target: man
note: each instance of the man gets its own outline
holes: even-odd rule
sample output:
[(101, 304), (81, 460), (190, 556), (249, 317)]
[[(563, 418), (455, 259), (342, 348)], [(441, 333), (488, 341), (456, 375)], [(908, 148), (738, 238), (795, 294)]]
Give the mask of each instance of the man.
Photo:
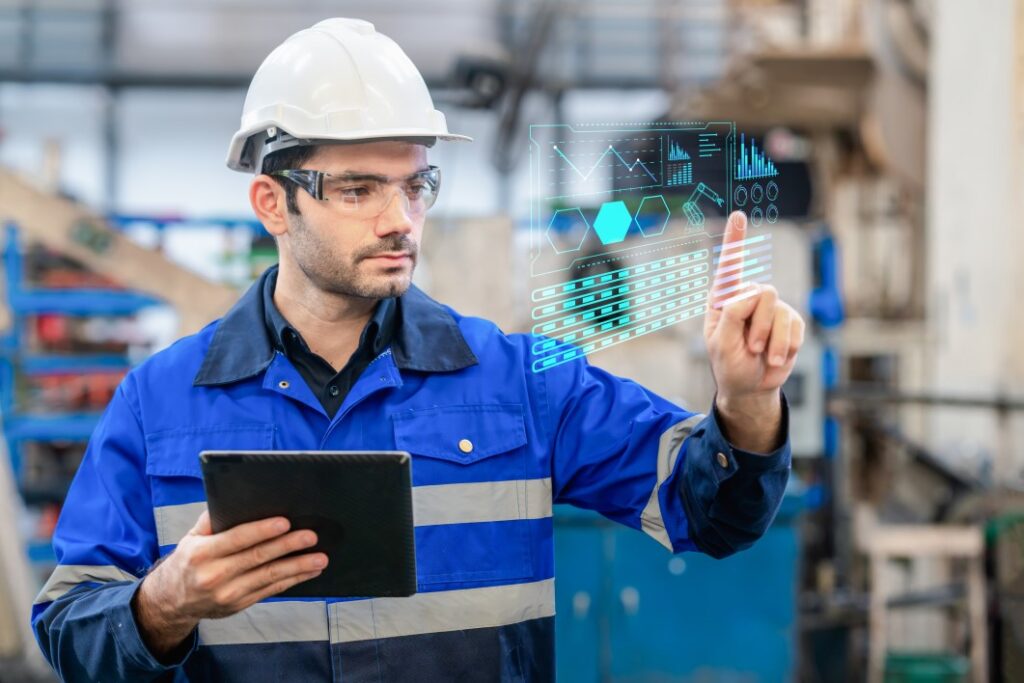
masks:
[[(32, 619), (40, 646), (64, 680), (328, 681), (550, 680), (553, 676), (553, 602), (552, 502), (573, 503), (645, 532), (674, 552), (696, 549), (720, 558), (749, 546), (766, 530), (778, 508), (789, 470), (786, 408), (780, 391), (802, 342), (804, 322), (767, 287), (714, 297), (703, 329), (718, 390), (709, 416), (695, 414), (579, 360), (537, 374), (530, 371), (530, 336), (505, 334), (486, 321), (461, 316), (410, 286), (427, 211), (439, 190), (440, 172), (427, 164), (427, 146), (452, 137), (414, 66), (395, 44), (364, 22), (335, 18), (292, 36), (271, 54), (254, 77), (227, 163), (253, 173), (250, 204), (279, 246), (280, 265), (267, 271), (224, 318), (152, 357), (126, 377), (97, 428), (69, 494), (54, 539), (60, 564), (38, 598)], [(266, 600), (330, 568), (330, 558), (306, 550), (317, 541), (311, 531), (289, 531), (286, 518), (259, 521), (212, 534), (196, 455), (203, 449), (398, 449), (412, 452), (419, 593), (409, 598), (354, 600)], [(726, 256), (716, 277), (720, 289), (731, 289), (742, 275)], [(729, 218), (725, 244), (743, 239), (746, 218), (738, 213)]]

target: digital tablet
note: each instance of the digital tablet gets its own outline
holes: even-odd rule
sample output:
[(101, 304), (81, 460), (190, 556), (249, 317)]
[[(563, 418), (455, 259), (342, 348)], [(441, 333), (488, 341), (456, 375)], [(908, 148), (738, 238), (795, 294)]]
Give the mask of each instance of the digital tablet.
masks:
[(290, 519), (292, 530), (311, 529), (318, 535), (317, 545), (295, 553), (326, 552), (329, 565), (319, 577), (298, 584), (278, 595), (286, 597), (406, 597), (416, 592), (415, 544), (411, 494), (410, 454), (402, 451), (204, 451), (199, 455), (213, 532), (218, 533), (237, 525), (279, 515)]

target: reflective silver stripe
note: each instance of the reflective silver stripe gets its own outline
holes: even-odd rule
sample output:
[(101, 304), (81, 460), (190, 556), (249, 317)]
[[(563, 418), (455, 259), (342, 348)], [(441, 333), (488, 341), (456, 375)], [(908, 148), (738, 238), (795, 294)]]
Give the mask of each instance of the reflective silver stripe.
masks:
[(163, 506), (154, 508), (154, 513), (158, 542), (160, 546), (176, 544), (192, 529), (201, 513), (207, 509), (206, 501), (179, 505)]
[(199, 625), (199, 636), (202, 646), (328, 640), (334, 643), (507, 625), (554, 615), (554, 580), (550, 579), (538, 582), (482, 588), (416, 594), (408, 598), (380, 598), (327, 604), (323, 601), (276, 601), (259, 603), (227, 618), (202, 620)]
[(326, 603), (322, 601), (273, 601), (254, 604), (241, 612), (225, 618), (201, 620), (198, 627), (199, 638), (202, 645), (248, 644), (305, 641), (328, 641), (328, 628)]
[[(551, 482), (549, 478), (539, 479), (419, 486), (412, 488), (415, 526), (547, 518), (552, 515)], [(154, 509), (158, 542), (161, 546), (177, 544), (193, 526), (201, 512), (206, 509), (206, 502), (179, 505), (161, 506)]]
[(657, 459), (657, 480), (647, 504), (641, 514), (641, 529), (671, 551), (672, 543), (666, 530), (659, 499), (660, 489), (671, 475), (675, 467), (683, 442), (697, 425), (706, 417), (702, 413), (694, 415), (674, 425), (663, 433), (660, 438)]
[(553, 616), (555, 612), (554, 597), (554, 579), (539, 582), (449, 591), (421, 593), (405, 598), (382, 598), (328, 604), (330, 619), (330, 641), (337, 643), (509, 625), (528, 620)]
[(58, 565), (54, 570), (36, 598), (33, 604), (39, 604), (53, 601), (62, 596), (81, 583), (88, 582), (106, 583), (116, 581), (136, 581), (138, 577), (114, 565)]
[(551, 478), (541, 479), (419, 486), (413, 488), (414, 521), (417, 526), (546, 518), (552, 516)]

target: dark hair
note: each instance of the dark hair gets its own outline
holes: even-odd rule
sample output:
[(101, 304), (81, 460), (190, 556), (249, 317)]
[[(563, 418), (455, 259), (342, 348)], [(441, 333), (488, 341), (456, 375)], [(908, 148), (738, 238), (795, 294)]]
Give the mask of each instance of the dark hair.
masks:
[[(277, 171), (299, 168), (315, 155), (318, 147), (310, 145), (302, 145), (274, 152), (264, 158), (262, 166), (262, 173), (267, 174)], [(299, 189), (295, 183), (278, 176), (270, 176), (284, 188), (286, 196), (286, 205), (289, 212), (296, 215), (301, 215), (296, 200), (296, 194)]]

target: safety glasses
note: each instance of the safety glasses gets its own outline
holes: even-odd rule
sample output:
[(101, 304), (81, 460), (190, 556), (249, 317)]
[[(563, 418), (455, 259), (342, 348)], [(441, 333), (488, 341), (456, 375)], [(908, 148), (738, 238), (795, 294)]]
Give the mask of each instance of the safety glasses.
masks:
[(274, 171), (270, 175), (287, 179), (302, 188), (315, 199), (327, 202), (331, 206), (348, 215), (361, 218), (373, 218), (383, 213), (396, 194), (402, 198), (406, 212), (414, 216), (424, 214), (435, 202), (440, 185), (440, 169), (434, 165), (424, 170), (407, 176), (396, 178), (363, 172), (336, 174), (306, 169), (291, 169)]

